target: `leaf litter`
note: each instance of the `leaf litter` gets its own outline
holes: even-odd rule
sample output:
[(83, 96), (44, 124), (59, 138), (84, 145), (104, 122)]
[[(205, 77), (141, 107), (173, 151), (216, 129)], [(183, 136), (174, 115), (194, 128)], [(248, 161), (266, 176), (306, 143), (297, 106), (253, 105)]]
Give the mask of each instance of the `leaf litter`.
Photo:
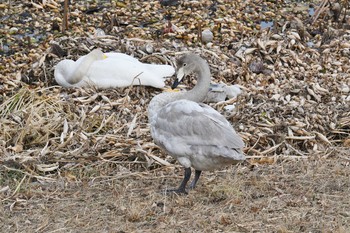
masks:
[[(253, 1), (71, 1), (69, 11), (68, 27), (62, 34), (63, 14), (63, 1), (11, 1), (0, 4), (2, 24), (0, 42), (0, 124), (1, 130), (0, 145), (0, 194), (5, 215), (10, 220), (1, 229), (12, 231), (17, 226), (39, 231), (59, 229), (77, 229), (82, 223), (87, 231), (96, 229), (128, 231), (150, 230), (149, 223), (164, 232), (170, 225), (174, 230), (183, 228), (222, 231), (277, 231), (282, 232), (322, 230), (344, 232), (349, 228), (349, 205), (350, 105), (350, 31), (347, 1), (319, 1), (312, 3), (316, 13), (310, 17), (303, 2), (280, 3)], [(154, 144), (150, 136), (146, 111), (150, 99), (161, 91), (150, 87), (133, 87), (110, 90), (98, 90), (93, 87), (81, 89), (65, 89), (56, 85), (53, 76), (54, 65), (63, 59), (76, 59), (95, 48), (100, 48), (105, 52), (113, 51), (126, 53), (146, 62), (174, 65), (176, 57), (187, 51), (195, 52), (206, 58), (210, 65), (214, 82), (241, 85), (244, 91), (237, 99), (227, 100), (237, 106), (231, 111), (225, 111), (225, 102), (212, 105), (230, 120), (246, 144), (244, 151), (249, 159), (242, 165), (204, 175), (203, 185), (186, 197), (169, 197), (156, 191), (175, 184), (181, 169), (172, 158), (160, 151)], [(64, 224), (49, 217), (53, 207), (58, 219), (65, 219), (61, 213), (66, 210), (63, 200), (72, 205), (71, 214), (77, 220)], [(16, 220), (16, 216), (22, 209), (38, 217), (40, 204), (45, 214), (39, 226), (31, 219), (23, 223), (24, 215)], [(76, 195), (87, 201), (92, 214), (78, 215), (82, 207)], [(203, 42), (202, 31), (212, 32), (214, 38)], [(261, 22), (274, 22), (271, 27), (261, 29)], [(185, 213), (190, 213), (196, 221), (191, 224)], [(182, 88), (194, 85), (188, 80)], [(42, 204), (48, 198), (54, 198), (53, 202)], [(94, 214), (104, 218), (92, 221)], [(84, 187), (92, 192), (83, 192)]]

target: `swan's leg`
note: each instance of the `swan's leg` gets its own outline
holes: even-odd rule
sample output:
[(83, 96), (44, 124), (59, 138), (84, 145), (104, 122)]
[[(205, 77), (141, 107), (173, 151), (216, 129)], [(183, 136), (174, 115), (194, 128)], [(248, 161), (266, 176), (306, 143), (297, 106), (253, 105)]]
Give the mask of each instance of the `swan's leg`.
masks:
[(168, 192), (173, 192), (178, 193), (187, 194), (186, 188), (186, 184), (187, 184), (191, 176), (191, 168), (185, 168), (184, 173), (184, 177), (178, 189), (169, 189), (165, 191)]
[(194, 179), (191, 183), (189, 188), (192, 189), (194, 189), (200, 176), (202, 171), (198, 170), (195, 170), (195, 175)]

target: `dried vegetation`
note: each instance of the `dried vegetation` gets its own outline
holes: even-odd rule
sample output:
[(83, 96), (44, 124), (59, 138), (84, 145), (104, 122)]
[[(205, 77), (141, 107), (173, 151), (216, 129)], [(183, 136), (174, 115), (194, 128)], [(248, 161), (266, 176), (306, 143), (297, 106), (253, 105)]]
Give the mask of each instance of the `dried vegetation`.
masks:
[[(168, 224), (181, 232), (181, 225), (194, 229), (203, 228), (219, 231), (316, 231), (324, 230), (344, 232), (348, 229), (349, 212), (340, 205), (349, 207), (349, 198), (350, 122), (350, 21), (348, 1), (322, 1), (313, 3), (261, 1), (72, 1), (67, 26), (63, 14), (63, 1), (10, 1), (0, 4), (0, 72), (0, 194), (5, 212), (28, 209), (36, 216), (41, 212), (27, 206), (38, 206), (37, 199), (31, 202), (33, 196), (41, 196), (46, 202), (52, 195), (56, 201), (43, 204), (43, 212), (49, 215), (51, 206), (61, 216), (60, 201), (67, 195), (68, 204), (74, 205), (71, 216), (77, 216), (81, 208), (75, 195), (86, 188), (93, 193), (80, 194), (84, 200), (111, 205), (103, 209), (92, 204), (85, 208), (96, 209), (89, 217), (103, 216), (84, 229), (88, 231), (104, 226), (103, 230), (135, 231), (139, 228), (164, 230)], [(245, 92), (236, 99), (212, 105), (223, 114), (225, 104), (236, 102), (236, 110), (224, 113), (246, 142), (245, 152), (250, 158), (244, 166), (235, 168), (237, 175), (216, 173), (206, 175), (202, 182), (206, 184), (188, 197), (170, 198), (155, 192), (165, 186), (168, 179), (174, 179), (180, 171), (172, 165), (174, 161), (153, 145), (147, 124), (147, 108), (149, 100), (161, 90), (145, 87), (134, 87), (113, 90), (79, 89), (66, 89), (56, 86), (53, 77), (54, 65), (63, 58), (75, 59), (97, 47), (105, 51), (116, 51), (130, 54), (145, 62), (174, 64), (176, 56), (186, 51), (194, 51), (209, 60), (214, 81), (241, 85)], [(79, 229), (79, 220), (68, 223), (50, 222), (48, 216), (47, 223), (32, 229), (40, 232), (65, 226), (72, 230)], [(201, 43), (201, 30), (210, 29), (215, 37), (210, 43)], [(187, 210), (198, 221), (192, 225), (185, 216)], [(105, 223), (102, 219), (124, 223), (123, 227)], [(262, 28), (261, 22), (273, 22), (272, 28)], [(12, 224), (2, 230), (16, 229)], [(106, 194), (106, 202), (98, 193)], [(62, 34), (62, 24), (68, 27)], [(292, 175), (284, 173), (285, 167)], [(9, 220), (15, 215), (8, 214)]]

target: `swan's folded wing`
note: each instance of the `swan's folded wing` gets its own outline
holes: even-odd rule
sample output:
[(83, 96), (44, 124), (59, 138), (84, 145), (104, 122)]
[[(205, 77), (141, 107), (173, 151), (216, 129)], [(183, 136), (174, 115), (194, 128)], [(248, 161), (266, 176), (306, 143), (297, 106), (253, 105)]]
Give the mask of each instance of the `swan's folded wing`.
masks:
[(215, 146), (220, 148), (223, 147), (233, 149), (241, 149), (244, 147), (244, 143), (240, 137), (235, 131), (228, 121), (220, 114), (208, 105), (195, 103), (195, 102), (184, 100), (181, 100), (170, 103), (161, 109), (151, 123), (154, 139), (163, 145), (167, 145), (166, 140), (173, 140), (171, 144), (177, 143), (179, 147), (186, 146)]

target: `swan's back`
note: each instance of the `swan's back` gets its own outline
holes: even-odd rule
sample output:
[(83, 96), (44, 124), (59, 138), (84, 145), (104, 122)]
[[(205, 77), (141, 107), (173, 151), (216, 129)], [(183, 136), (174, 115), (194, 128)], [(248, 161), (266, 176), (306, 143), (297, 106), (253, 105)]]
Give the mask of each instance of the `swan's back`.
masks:
[(149, 77), (154, 76), (152, 77), (162, 78), (172, 76), (175, 72), (175, 68), (169, 65), (159, 64), (142, 63), (137, 59), (131, 56), (121, 53), (106, 53), (107, 58), (116, 60), (117, 62), (121, 63), (125, 62), (126, 65), (132, 64), (134, 68), (138, 68), (138, 71), (143, 71), (145, 75)]
[(122, 58), (125, 56), (116, 56), (116, 55), (109, 57), (109, 54), (106, 59), (94, 62), (88, 72), (86, 76), (94, 82), (99, 83), (99, 86), (103, 88), (116, 87), (124, 87), (132, 85), (140, 85), (151, 86), (161, 88), (165, 86), (165, 78), (173, 75), (175, 71), (173, 67), (169, 65), (161, 65), (147, 64), (139, 62), (138, 60), (128, 56), (129, 57)]
[(222, 115), (208, 105), (202, 104), (187, 100), (179, 100), (170, 103), (161, 108), (151, 120), (151, 131), (155, 142), (180, 162), (183, 166), (187, 167), (191, 166), (198, 170), (213, 170), (223, 166), (244, 160), (245, 158), (241, 150), (245, 144), (229, 123)]

